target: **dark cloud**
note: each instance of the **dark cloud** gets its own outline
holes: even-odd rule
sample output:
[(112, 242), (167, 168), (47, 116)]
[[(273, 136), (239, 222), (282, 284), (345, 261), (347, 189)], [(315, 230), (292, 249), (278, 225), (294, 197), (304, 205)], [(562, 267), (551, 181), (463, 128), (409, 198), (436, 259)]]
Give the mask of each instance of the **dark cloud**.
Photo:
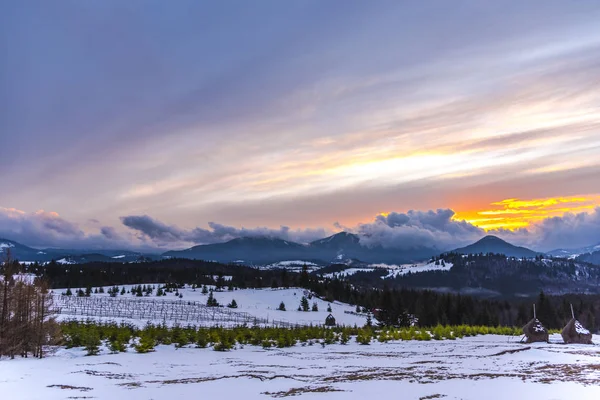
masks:
[(161, 245), (169, 244), (180, 245), (184, 243), (204, 244), (222, 242), (241, 237), (268, 237), (279, 238), (296, 242), (304, 243), (319, 239), (331, 234), (331, 231), (322, 228), (310, 229), (297, 229), (293, 230), (286, 226), (282, 226), (278, 229), (274, 229), (265, 227), (249, 228), (238, 228), (213, 222), (208, 223), (210, 229), (199, 228), (199, 227), (189, 230), (183, 229), (173, 225), (168, 225), (161, 222), (146, 215), (141, 216), (129, 216), (121, 217), (121, 220), (124, 225), (146, 236)]
[(360, 224), (356, 230), (359, 234), (364, 245), (371, 246), (381, 245), (386, 248), (408, 249), (421, 247), (436, 248), (441, 251), (449, 250), (477, 240), (484, 235), (484, 231), (464, 221), (451, 220), (455, 213), (449, 209), (439, 209), (435, 211), (416, 211), (412, 210), (406, 213), (392, 212), (386, 215), (378, 215), (372, 223)]
[(150, 250), (156, 246), (148, 246), (132, 235), (118, 233), (114, 227), (102, 227), (98, 233), (86, 233), (75, 224), (64, 219), (56, 213), (41, 210), (33, 213), (29, 213), (12, 208), (0, 208), (0, 238), (16, 241), (22, 244), (36, 248), (52, 247), (57, 248), (92, 249), (120, 249), (125, 248), (129, 249)]
[(106, 226), (105, 226), (101, 228), (100, 233), (105, 237), (110, 240), (122, 240), (122, 239), (121, 235), (117, 232), (115, 228)]

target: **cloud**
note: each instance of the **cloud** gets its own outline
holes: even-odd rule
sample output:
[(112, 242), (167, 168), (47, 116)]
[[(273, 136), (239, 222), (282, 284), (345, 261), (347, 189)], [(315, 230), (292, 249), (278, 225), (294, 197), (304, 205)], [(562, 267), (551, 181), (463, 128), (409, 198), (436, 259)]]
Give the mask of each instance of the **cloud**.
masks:
[(150, 250), (151, 248), (138, 238), (130, 234), (120, 234), (114, 227), (104, 226), (100, 228), (99, 232), (86, 232), (77, 225), (61, 217), (58, 213), (41, 210), (34, 212), (27, 212), (17, 209), (0, 207), (0, 238), (13, 240), (27, 246), (42, 248), (46, 247), (88, 249), (109, 249), (130, 248)]
[(0, 237), (24, 242), (31, 245), (36, 245), (44, 243), (51, 243), (67, 239), (70, 240), (79, 240), (84, 238), (84, 233), (75, 225), (63, 219), (56, 212), (48, 212), (41, 210), (33, 213), (29, 213), (13, 208), (0, 208)]
[(362, 244), (370, 247), (380, 245), (385, 248), (409, 249), (422, 247), (435, 248), (441, 251), (449, 250), (471, 242), (478, 239), (485, 234), (483, 230), (465, 221), (456, 221), (452, 219), (455, 214), (453, 210), (447, 209), (439, 209), (435, 211), (416, 211), (412, 210), (405, 213), (392, 212), (388, 214), (379, 214), (372, 223), (360, 224), (356, 230), (360, 237)]
[(324, 228), (292, 229), (286, 226), (282, 226), (278, 229), (274, 229), (265, 227), (249, 228), (239, 228), (209, 221), (209, 229), (206, 229), (198, 227), (190, 230), (180, 228), (174, 225), (168, 225), (147, 215), (140, 216), (129, 216), (121, 217), (122, 223), (126, 226), (149, 238), (159, 245), (188, 243), (201, 244), (205, 244), (223, 242), (236, 238), (243, 237), (268, 237), (279, 238), (296, 242), (305, 243), (330, 235), (332, 232)]
[(501, 229), (490, 231), (491, 234), (495, 234), (505, 239), (514, 243), (534, 248), (541, 251), (549, 251), (560, 248), (566, 249), (583, 247), (592, 245), (596, 245), (600, 243), (600, 207), (596, 207), (592, 212), (586, 212), (574, 213), (568, 212), (560, 216), (548, 217), (539, 222), (533, 224), (529, 227), (512, 231)]

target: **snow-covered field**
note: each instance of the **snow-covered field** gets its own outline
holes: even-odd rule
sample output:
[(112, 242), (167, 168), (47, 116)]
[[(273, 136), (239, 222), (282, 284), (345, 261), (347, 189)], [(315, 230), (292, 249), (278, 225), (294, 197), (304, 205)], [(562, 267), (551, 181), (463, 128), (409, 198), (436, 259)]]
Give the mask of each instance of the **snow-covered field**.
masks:
[[(331, 313), (339, 325), (363, 326), (367, 320), (364, 315), (349, 314), (355, 310), (355, 306), (335, 301), (330, 303), (313, 296), (309, 301), (310, 306), (317, 302), (318, 311), (303, 312), (297, 310), (302, 297), (309, 294), (303, 289), (298, 288), (282, 289), (268, 289), (240, 289), (232, 291), (213, 292), (214, 297), (220, 304), (225, 306), (235, 299), (238, 306), (238, 309), (225, 309), (229, 311), (249, 313), (252, 317), (302, 325), (322, 325), (329, 314), (327, 310), (331, 304)], [(151, 296), (137, 297), (130, 294), (120, 295), (111, 299), (108, 293), (100, 294), (92, 294), (90, 298), (99, 297), (114, 300), (124, 299), (134, 301), (191, 302), (206, 303), (209, 294), (202, 294), (200, 287), (194, 291), (191, 287), (177, 290), (182, 296), (181, 300), (172, 293), (159, 297), (155, 297), (156, 289)], [(148, 320), (142, 319), (133, 320), (121, 318), (114, 318), (118, 322), (124, 321), (143, 326)], [(59, 316), (59, 320), (71, 319), (78, 316), (68, 314)], [(201, 325), (190, 321), (164, 321), (168, 323), (178, 322), (184, 324)], [(287, 311), (276, 310), (283, 300)], [(54, 289), (53, 293), (60, 294), (67, 289)], [(105, 321), (109, 319), (98, 315), (96, 319)], [(94, 320), (94, 316), (80, 315), (84, 319), (90, 317)], [(164, 320), (150, 320), (154, 323), (162, 323)], [(126, 290), (131, 290), (132, 285), (125, 285)], [(209, 321), (204, 326), (214, 324)], [(105, 287), (105, 293), (110, 287)]]
[(453, 263), (444, 263), (444, 265), (439, 264), (437, 265), (433, 262), (422, 262), (424, 263), (395, 265), (396, 264), (371, 264), (366, 267), (357, 268), (355, 267), (350, 267), (341, 271), (337, 272), (322, 274), (323, 277), (328, 278), (341, 278), (350, 276), (355, 274), (358, 272), (370, 272), (378, 270), (383, 270), (387, 271), (387, 274), (382, 276), (382, 279), (392, 278), (409, 273), (417, 273), (429, 271), (448, 271), (453, 267)]
[[(177, 349), (173, 346), (159, 346), (155, 352), (147, 354), (128, 353), (108, 354), (104, 349), (100, 356), (87, 357), (82, 349), (62, 349), (42, 360), (20, 359), (0, 361), (0, 392), (10, 398), (29, 400), (86, 399), (119, 399), (138, 400), (176, 398), (264, 399), (296, 396), (309, 399), (362, 399), (380, 395), (404, 399), (537, 399), (600, 399), (600, 346), (549, 344), (520, 345), (517, 338), (489, 335), (449, 341), (420, 342), (416, 341), (377, 343), (362, 347), (353, 341), (347, 345), (336, 344), (323, 348), (318, 345), (266, 350), (250, 346), (224, 353), (206, 349), (187, 348)], [(551, 340), (558, 343), (561, 337), (554, 335)], [(594, 336), (595, 343), (600, 342), (600, 336)]]

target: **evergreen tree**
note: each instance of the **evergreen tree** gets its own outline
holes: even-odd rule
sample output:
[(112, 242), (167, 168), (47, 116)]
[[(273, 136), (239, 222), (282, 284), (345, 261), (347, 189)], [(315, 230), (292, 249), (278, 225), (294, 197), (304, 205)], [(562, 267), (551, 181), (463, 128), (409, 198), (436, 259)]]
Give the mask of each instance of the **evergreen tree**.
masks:
[(279, 306), (278, 309), (278, 310), (282, 311), (286, 311), (286, 308), (284, 302), (282, 301)]
[(233, 309), (238, 308), (238, 307), (237, 303), (235, 299), (231, 299), (233, 300), (227, 305), (228, 308), (232, 308)]
[(313, 312), (317, 312), (318, 310), (318, 306), (316, 302), (313, 302), (312, 309)]
[(218, 301), (214, 298), (212, 290), (209, 294), (206, 305), (209, 307), (215, 307), (219, 306), (219, 305)]
[(328, 304), (327, 312), (330, 312), (331, 314), (332, 310), (331, 304)]
[(301, 300), (300, 307), (302, 311), (307, 312), (309, 311), (309, 304), (308, 300), (304, 295)]
[(66, 295), (67, 296), (72, 296), (72, 292), (70, 288), (67, 288)]
[(155, 339), (148, 333), (144, 332), (140, 337), (139, 341), (138, 343), (134, 345), (134, 349), (139, 353), (146, 353), (154, 351), (154, 348), (156, 344)]
[(84, 340), (84, 348), (86, 351), (86, 355), (90, 356), (99, 354), (99, 347), (101, 344), (100, 336), (95, 328), (88, 328), (85, 333)]

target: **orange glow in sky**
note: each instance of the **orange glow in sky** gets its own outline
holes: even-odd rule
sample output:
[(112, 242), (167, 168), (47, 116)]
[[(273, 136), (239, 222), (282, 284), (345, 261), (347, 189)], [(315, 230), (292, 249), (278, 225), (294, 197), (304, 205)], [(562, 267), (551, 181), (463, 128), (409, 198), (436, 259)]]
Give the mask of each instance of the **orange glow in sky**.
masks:
[(559, 197), (523, 200), (524, 199), (507, 199), (497, 202), (491, 203), (489, 209), (470, 211), (463, 211), (457, 212), (453, 219), (458, 220), (465, 220), (483, 229), (488, 230), (501, 228), (513, 230), (526, 227), (534, 223), (549, 217), (560, 216), (567, 212), (576, 213), (591, 211), (596, 207), (600, 206), (600, 195), (585, 195), (581, 196)]

